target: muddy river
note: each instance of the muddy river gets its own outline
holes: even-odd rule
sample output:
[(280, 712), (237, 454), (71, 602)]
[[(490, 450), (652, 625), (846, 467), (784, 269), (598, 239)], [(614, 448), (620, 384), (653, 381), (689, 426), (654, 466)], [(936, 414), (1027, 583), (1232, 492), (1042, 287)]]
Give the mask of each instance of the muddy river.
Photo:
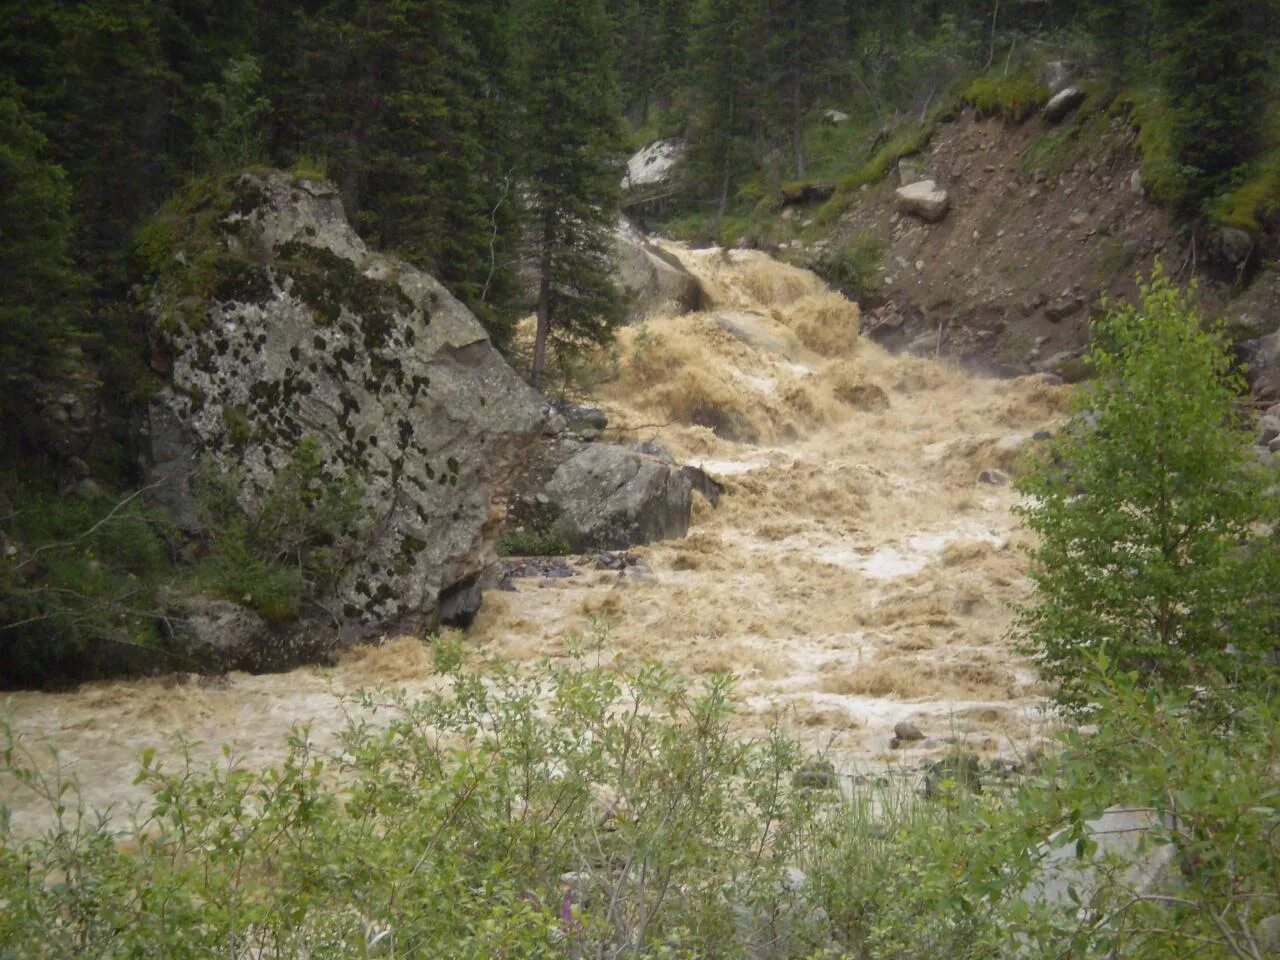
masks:
[[(698, 464), (725, 486), (718, 508), (696, 497), (694, 524), (687, 539), (636, 548), (628, 570), (599, 569), (594, 557), (568, 559), (572, 576), (519, 578), (512, 592), (491, 592), (464, 643), (478, 657), (526, 663), (563, 656), (582, 638), (603, 658), (658, 659), (686, 675), (736, 674), (742, 734), (749, 735), (778, 718), (809, 747), (828, 753), (844, 770), (918, 764), (958, 742), (983, 756), (1014, 756), (1044, 735), (1047, 725), (1034, 672), (1009, 646), (1009, 604), (1027, 596), (1025, 535), (1012, 512), (1018, 495), (982, 471), (1010, 471), (1031, 435), (1064, 419), (1068, 392), (1037, 379), (979, 380), (931, 359), (891, 356), (857, 337), (858, 310), (811, 275), (752, 251), (694, 251), (667, 245), (702, 280), (709, 307), (701, 313), (657, 318), (623, 331), (613, 352), (600, 360), (614, 375), (596, 397), (623, 442), (656, 440), (683, 462)], [(29, 755), (76, 778), (89, 805), (125, 810), (148, 799), (132, 781), (144, 748), (217, 761), (225, 744), (245, 764), (264, 764), (279, 756), (290, 727), (305, 723), (320, 742), (342, 727), (356, 691), (381, 686), (423, 691), (434, 683), (430, 650), (420, 639), (403, 637), (348, 652), (337, 665), (266, 676), (178, 677), (86, 685), (72, 694), (13, 694), (0, 706)], [(18, 828), (36, 828), (44, 805), (14, 784), (0, 781), (0, 800), (12, 808)], [(891, 749), (894, 724), (911, 720), (928, 738), (906, 749)]]

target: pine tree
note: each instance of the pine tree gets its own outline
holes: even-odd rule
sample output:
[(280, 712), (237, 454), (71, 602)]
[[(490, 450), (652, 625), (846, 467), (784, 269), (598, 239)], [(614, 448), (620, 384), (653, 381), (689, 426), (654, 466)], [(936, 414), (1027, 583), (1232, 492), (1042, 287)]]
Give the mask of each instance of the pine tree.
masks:
[(37, 416), (39, 393), (54, 390), (74, 371), (74, 315), (82, 284), (70, 256), (74, 228), (70, 212), (71, 190), (64, 171), (50, 161), (50, 146), (14, 93), (0, 91), (0, 266), (0, 403), (0, 444), (6, 453), (41, 447), (51, 439)]
[(767, 0), (766, 9), (768, 41), (766, 47), (769, 82), (766, 87), (772, 92), (773, 111), (791, 151), (794, 175), (798, 180), (805, 177), (804, 129), (808, 112), (822, 93), (836, 86), (837, 75), (843, 51), (841, 43), (846, 27), (842, 0)]
[(612, 280), (611, 231), (617, 213), (621, 172), (621, 143), (611, 28), (602, 0), (527, 0), (520, 20), (526, 44), (522, 53), (522, 97), (525, 108), (523, 184), (527, 198), (533, 265), (538, 284), (537, 321), (532, 379), (540, 387), (549, 344), (565, 349), (584, 342), (602, 342), (609, 335), (619, 315), (619, 296)]
[(692, 167), (708, 197), (714, 200), (721, 215), (727, 210), (736, 178), (754, 167), (755, 154), (764, 126), (764, 86), (760, 64), (764, 61), (765, 23), (762, 0), (700, 0), (695, 10), (690, 57)]
[(1159, 272), (1142, 289), (1142, 304), (1113, 306), (1096, 326), (1091, 361), (1097, 376), (1092, 389), (1081, 394), (1081, 417), (1053, 443), (1052, 455), (1018, 483), (1031, 498), (1020, 514), (1041, 540), (1033, 555), (1034, 601), (1020, 612), (1019, 631), (1066, 703), (1078, 707), (1087, 696), (1090, 663), (1102, 650), (1115, 670), (1141, 672), (1149, 682), (1199, 682), (1255, 669), (1275, 642), (1272, 592), (1280, 575), (1280, 550), (1259, 532), (1277, 517), (1276, 502), (1250, 453), (1248, 436), (1234, 423), (1236, 382), (1226, 344), (1217, 334), (1205, 333), (1191, 301)]
[(518, 237), (513, 169), (515, 138), (511, 132), (515, 108), (510, 87), (510, 30), (505, 3), (452, 0), (331, 0), (298, 19), (296, 54), (275, 66), (278, 150), (283, 160), (301, 156), (321, 157), (342, 191), (345, 208), (364, 237), (377, 246), (395, 251), (434, 274), (475, 311), (499, 339), (506, 333), (501, 309), (515, 288), (512, 249)]
[(609, 0), (609, 12), (615, 22), (619, 40), (618, 74), (620, 79), (623, 113), (634, 123), (642, 125), (648, 122), (655, 110), (660, 113), (671, 107), (686, 70), (689, 29), (693, 0)]
[(1199, 205), (1229, 180), (1232, 172), (1255, 156), (1262, 146), (1261, 131), (1265, 113), (1269, 43), (1275, 43), (1271, 18), (1275, 7), (1273, 0), (1162, 0), (1164, 57), (1159, 68), (1172, 121), (1173, 152), (1182, 174), (1180, 212), (1189, 218), (1199, 212)]

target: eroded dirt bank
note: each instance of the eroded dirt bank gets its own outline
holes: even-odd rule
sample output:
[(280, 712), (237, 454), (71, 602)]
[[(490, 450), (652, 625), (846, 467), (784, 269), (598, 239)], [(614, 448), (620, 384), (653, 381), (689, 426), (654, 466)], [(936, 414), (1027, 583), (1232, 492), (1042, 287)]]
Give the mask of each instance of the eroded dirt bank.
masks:
[[(744, 733), (759, 729), (777, 715), (811, 747), (826, 750), (844, 767), (902, 762), (903, 751), (889, 749), (895, 723), (911, 719), (930, 739), (906, 752), (909, 764), (942, 750), (956, 737), (977, 753), (1012, 756), (1039, 736), (1043, 726), (1033, 672), (1007, 645), (1008, 608), (1027, 590), (1012, 488), (979, 481), (982, 470), (1009, 470), (1028, 438), (1062, 419), (1067, 392), (1036, 379), (976, 380), (929, 359), (894, 357), (857, 338), (858, 310), (808, 274), (752, 252), (671, 248), (702, 281), (710, 308), (699, 314), (655, 319), (621, 334), (617, 377), (600, 396), (623, 440), (657, 440), (680, 459), (700, 464), (727, 488), (718, 509), (699, 501), (690, 537), (633, 551), (639, 563), (622, 572), (599, 568), (594, 557), (569, 559), (572, 576), (519, 579), (514, 592), (491, 592), (466, 642), (480, 656), (523, 662), (564, 655), (577, 635), (599, 644), (602, 657), (657, 658), (686, 675), (738, 674)], [(9, 698), (5, 712), (26, 747), (42, 758), (54, 747), (92, 805), (130, 805), (147, 798), (132, 782), (137, 756), (148, 746), (174, 757), (183, 738), (197, 757), (216, 761), (223, 743), (250, 765), (278, 757), (291, 726), (305, 723), (321, 744), (341, 730), (356, 690), (383, 685), (421, 691), (433, 685), (431, 653), (415, 638), (399, 638), (380, 647), (351, 650), (335, 668), (310, 667), (279, 675), (149, 680), (90, 685), (69, 694), (22, 693)], [(21, 824), (34, 824), (40, 801), (10, 783), (0, 783), (0, 797)]]

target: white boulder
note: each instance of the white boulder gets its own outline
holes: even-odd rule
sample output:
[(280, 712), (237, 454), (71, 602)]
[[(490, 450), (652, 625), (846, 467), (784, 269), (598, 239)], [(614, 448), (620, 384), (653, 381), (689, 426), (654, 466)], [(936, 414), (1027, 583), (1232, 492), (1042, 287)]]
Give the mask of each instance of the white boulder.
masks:
[(621, 186), (627, 200), (644, 200), (663, 193), (673, 180), (675, 170), (687, 152), (687, 143), (678, 139), (667, 139), (654, 142), (636, 153), (628, 161), (626, 173), (622, 180)]
[(930, 178), (905, 185), (896, 189), (897, 208), (900, 212), (912, 214), (930, 223), (937, 223), (945, 217), (949, 209), (949, 195)]

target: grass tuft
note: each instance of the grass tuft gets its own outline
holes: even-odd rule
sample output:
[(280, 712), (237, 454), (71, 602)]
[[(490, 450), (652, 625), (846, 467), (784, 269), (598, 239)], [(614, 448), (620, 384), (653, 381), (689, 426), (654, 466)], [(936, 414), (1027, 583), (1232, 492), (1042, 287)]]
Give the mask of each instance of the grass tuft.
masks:
[(1020, 123), (1027, 119), (1047, 101), (1050, 95), (1050, 89), (1029, 72), (1009, 76), (989, 74), (976, 78), (960, 95), (961, 102), (971, 105), (981, 117), (998, 117), (1007, 123)]

